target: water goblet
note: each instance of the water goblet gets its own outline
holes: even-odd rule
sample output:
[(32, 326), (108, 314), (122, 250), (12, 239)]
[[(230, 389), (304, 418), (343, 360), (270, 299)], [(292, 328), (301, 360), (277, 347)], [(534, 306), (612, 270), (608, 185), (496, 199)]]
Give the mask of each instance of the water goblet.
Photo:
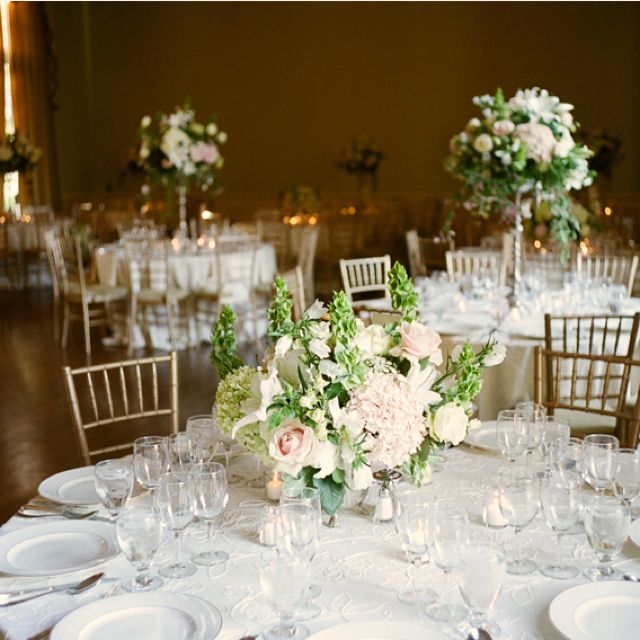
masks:
[(565, 564), (562, 552), (562, 536), (570, 530), (578, 521), (581, 501), (579, 484), (574, 480), (555, 472), (544, 478), (541, 484), (541, 503), (544, 516), (547, 523), (557, 534), (557, 555), (554, 563), (541, 566), (540, 571), (549, 577), (560, 579), (568, 579), (576, 577), (578, 573), (577, 568)]
[(619, 441), (615, 436), (603, 434), (592, 434), (585, 436), (583, 442), (583, 449), (585, 476), (586, 482), (602, 495), (606, 489), (612, 486), (617, 470), (617, 454), (619, 447)]
[(613, 483), (615, 494), (623, 499), (626, 504), (630, 505), (631, 502), (640, 495), (640, 457), (635, 449), (626, 449), (618, 449), (617, 460), (617, 469)]
[(425, 613), (435, 620), (454, 624), (464, 618), (465, 612), (463, 607), (452, 603), (451, 592), (451, 574), (458, 561), (460, 547), (466, 535), (466, 515), (464, 510), (455, 504), (436, 503), (433, 512), (434, 516), (430, 555), (434, 563), (445, 573), (445, 590), (442, 601), (428, 606)]
[(515, 410), (503, 410), (498, 413), (496, 425), (496, 430), (497, 442), (501, 452), (511, 463), (515, 462), (516, 458), (525, 453), (528, 441), (527, 426), (522, 412)]
[(554, 463), (563, 455), (565, 450), (568, 445), (570, 437), (570, 428), (568, 424), (561, 421), (553, 416), (548, 416), (544, 422), (543, 420), (541, 445), (542, 451), (546, 464), (547, 470), (550, 470)]
[(155, 507), (145, 506), (137, 506), (123, 509), (117, 519), (116, 526), (117, 538), (122, 552), (137, 571), (135, 578), (121, 584), (123, 590), (131, 592), (155, 590), (164, 583), (160, 577), (153, 577), (149, 575), (149, 570), (161, 543), (162, 535), (162, 521), (160, 513)]
[(457, 568), (460, 579), (459, 587), (463, 598), (469, 609), (469, 626), (475, 629), (482, 629), (486, 631), (494, 638), (499, 637), (501, 630), (497, 624), (489, 620), (489, 616), (499, 595), (506, 572), (506, 556), (502, 547), (494, 543), (482, 541), (482, 542), (468, 542), (462, 545)]
[(620, 551), (627, 537), (631, 521), (630, 510), (629, 506), (620, 498), (597, 494), (587, 501), (584, 519), (584, 524), (588, 540), (598, 559), (600, 566), (587, 569), (583, 573), (592, 580), (603, 580), (620, 579), (623, 573), (612, 568), (611, 564)]
[(212, 409), (213, 423), (213, 434), (216, 442), (222, 445), (229, 482), (233, 484), (239, 479), (231, 472), (231, 454), (232, 448), (235, 442), (231, 435), (223, 431), (218, 425), (215, 417), (216, 413), (215, 404)]
[(194, 514), (207, 523), (207, 530), (208, 550), (198, 554), (192, 558), (195, 563), (206, 566), (218, 565), (229, 559), (227, 552), (213, 550), (213, 526), (215, 518), (224, 510), (228, 500), (228, 488), (225, 469), (221, 463), (208, 462), (193, 465), (190, 474), (192, 484), (194, 503)]
[(531, 468), (531, 460), (534, 452), (540, 447), (542, 439), (542, 430), (544, 422), (546, 419), (547, 410), (543, 405), (529, 401), (516, 403), (516, 410), (521, 412), (524, 417), (527, 431), (527, 467)]
[(129, 461), (122, 459), (117, 459), (113, 460), (105, 460), (98, 462), (95, 466), (95, 479), (96, 491), (101, 500), (102, 504), (107, 508), (111, 520), (115, 520), (123, 507), (131, 496), (133, 488), (134, 476), (133, 469)]
[(184, 562), (180, 560), (181, 550), (182, 534), (192, 521), (194, 509), (190, 478), (181, 471), (179, 476), (169, 472), (161, 477), (157, 495), (157, 505), (163, 517), (166, 526), (174, 535), (174, 561), (167, 565), (160, 568), (159, 574), (168, 578), (183, 578), (192, 575), (196, 572), (196, 566), (190, 562)]
[(396, 527), (399, 535), (401, 544), (409, 562), (409, 587), (399, 592), (398, 597), (400, 601), (413, 605), (430, 604), (436, 601), (438, 595), (431, 589), (418, 588), (416, 582), (419, 568), (428, 554), (431, 538), (433, 511), (433, 500), (417, 490), (397, 493)]
[(189, 472), (191, 465), (211, 461), (213, 454), (209, 440), (204, 439), (198, 432), (179, 432), (168, 437), (168, 447), (170, 467), (172, 472)]
[(515, 537), (514, 544), (516, 552), (507, 562), (507, 572), (512, 574), (521, 575), (532, 573), (536, 568), (535, 562), (524, 557), (519, 542), (521, 532), (534, 518), (538, 509), (539, 500), (537, 479), (526, 470), (510, 468), (501, 472), (498, 480), (500, 510), (507, 523), (514, 527), (514, 533)]
[(167, 438), (159, 436), (146, 436), (136, 439), (134, 443), (133, 457), (135, 476), (138, 482), (151, 493), (152, 501), (154, 500), (154, 493), (159, 484), (161, 475), (167, 472), (169, 467), (169, 462), (167, 442)]
[(301, 555), (292, 554), (283, 556), (280, 552), (268, 552), (261, 558), (260, 573), (260, 582), (262, 589), (269, 604), (279, 619), (278, 624), (264, 632), (261, 636), (265, 640), (302, 640), (310, 634), (307, 628), (295, 622), (295, 616), (298, 609), (303, 600), (310, 578), (310, 566), (308, 558)]
[(557, 471), (561, 476), (568, 480), (572, 480), (581, 486), (584, 480), (584, 461), (582, 439), (571, 437), (562, 455), (554, 462), (553, 471)]
[[(211, 415), (196, 415), (188, 418), (186, 425), (186, 433), (190, 434), (195, 440), (197, 447), (201, 449), (199, 453), (202, 462), (208, 462), (212, 461), (216, 445), (215, 427), (216, 421)], [(228, 466), (225, 460), (225, 467)]]

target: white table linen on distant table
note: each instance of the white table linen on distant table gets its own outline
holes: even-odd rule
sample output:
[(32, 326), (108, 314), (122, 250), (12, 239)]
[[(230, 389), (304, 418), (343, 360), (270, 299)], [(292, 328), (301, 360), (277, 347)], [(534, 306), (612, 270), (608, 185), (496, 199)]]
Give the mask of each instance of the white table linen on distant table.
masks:
[[(391, 525), (374, 525), (371, 519), (358, 513), (346, 511), (339, 514), (339, 526), (334, 529), (322, 528), (319, 550), (312, 564), (312, 580), (321, 586), (323, 592), (316, 601), (321, 608), (321, 616), (306, 623), (312, 633), (345, 622), (386, 620), (412, 622), (437, 627), (413, 607), (399, 602), (397, 592), (408, 585), (407, 567), (395, 528)], [(246, 634), (256, 634), (274, 622), (274, 617), (261, 592), (258, 570), (261, 555), (266, 549), (257, 543), (258, 515), (263, 496), (263, 491), (239, 485), (231, 488), (229, 505), (215, 530), (215, 546), (231, 555), (228, 563), (210, 568), (200, 568), (193, 577), (165, 581), (162, 591), (193, 594), (206, 599), (221, 610), (224, 622), (220, 640), (236, 640)], [(537, 573), (529, 576), (507, 576), (493, 616), (503, 629), (503, 637), (512, 640), (561, 640), (548, 618), (548, 608), (552, 599), (563, 590), (587, 580), (583, 578), (568, 581), (554, 580)], [(471, 537), (489, 535), (508, 545), (514, 539), (512, 529), (488, 530), (481, 525), (481, 512), (484, 492), (505, 462), (497, 456), (462, 446), (449, 452), (444, 471), (433, 475), (433, 482), (426, 490), (444, 501), (454, 501), (469, 509)], [(8, 640), (23, 640), (59, 619), (67, 612), (96, 598), (109, 587), (105, 585), (75, 597), (56, 595), (0, 610), (0, 629)], [(555, 536), (539, 513), (535, 520), (520, 536), (529, 554), (540, 561), (555, 553)], [(640, 576), (640, 549), (628, 540), (617, 564), (630, 573)], [(584, 534), (568, 536), (580, 567), (589, 565), (594, 561)], [(102, 566), (109, 579), (132, 576), (133, 570), (121, 555)], [(444, 584), (443, 573), (430, 563), (420, 569), (420, 579), (442, 594)], [(185, 553), (201, 548), (207, 539), (202, 526), (191, 526), (185, 537)], [(35, 579), (1, 577), (0, 589), (32, 586)], [(4, 533), (42, 521), (13, 518), (0, 531)], [(168, 561), (172, 556), (172, 546), (167, 538), (155, 565)], [(95, 573), (95, 569), (56, 580), (61, 582)], [(241, 471), (250, 461), (247, 455), (236, 467)], [(451, 629), (444, 625), (438, 628), (456, 638)], [(462, 602), (457, 589), (454, 598)]]

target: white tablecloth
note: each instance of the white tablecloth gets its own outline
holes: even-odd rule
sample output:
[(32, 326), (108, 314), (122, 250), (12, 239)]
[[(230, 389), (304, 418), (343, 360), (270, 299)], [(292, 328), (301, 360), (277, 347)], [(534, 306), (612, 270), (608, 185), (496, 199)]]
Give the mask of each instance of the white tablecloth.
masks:
[[(412, 622), (425, 625), (425, 640), (429, 638), (426, 627), (436, 626), (414, 608), (397, 601), (398, 590), (408, 585), (407, 564), (401, 551), (397, 533), (392, 525), (376, 525), (358, 512), (340, 512), (338, 528), (323, 528), (320, 548), (312, 564), (312, 580), (321, 586), (322, 593), (316, 601), (323, 611), (319, 617), (306, 623), (312, 632), (345, 622), (385, 620)], [(223, 565), (207, 569), (201, 568), (190, 578), (166, 581), (161, 590), (194, 594), (208, 600), (220, 609), (224, 622), (220, 640), (236, 640), (247, 633), (256, 634), (275, 620), (261, 593), (258, 574), (259, 559), (265, 548), (257, 543), (257, 518), (263, 495), (262, 490), (233, 485), (229, 505), (217, 530), (215, 544), (230, 554), (230, 560)], [(572, 586), (587, 581), (582, 577), (569, 581), (549, 579), (537, 572), (527, 577), (507, 576), (493, 618), (504, 628), (502, 637), (511, 640), (560, 640), (548, 617), (548, 606), (555, 595)], [(491, 535), (508, 546), (514, 535), (510, 529), (489, 530), (480, 525), (484, 490), (505, 462), (497, 456), (462, 447), (450, 452), (443, 472), (434, 474), (432, 483), (426, 490), (435, 494), (439, 500), (458, 502), (468, 509), (471, 536)], [(106, 585), (79, 596), (47, 596), (29, 603), (0, 610), (0, 628), (9, 640), (22, 640), (59, 619), (68, 611), (99, 596), (106, 589)], [(528, 553), (538, 561), (555, 552), (555, 537), (539, 514), (521, 536)], [(628, 540), (617, 563), (630, 573), (640, 576), (640, 550)], [(593, 559), (584, 534), (568, 536), (577, 564), (581, 567), (592, 565)], [(443, 573), (432, 564), (426, 564), (420, 572), (421, 580), (441, 593), (444, 583)], [(133, 575), (124, 557), (117, 557), (103, 566), (110, 579)], [(186, 552), (201, 548), (205, 541), (205, 530), (193, 525), (186, 535)], [(34, 584), (33, 579), (2, 577), (0, 590)], [(13, 518), (1, 529), (2, 533), (33, 524), (33, 520)], [(167, 542), (158, 557), (159, 563), (170, 559), (170, 546)], [(444, 625), (438, 628), (456, 638), (452, 630)], [(459, 592), (455, 589), (455, 600), (462, 602)], [(77, 576), (90, 575), (91, 570)]]

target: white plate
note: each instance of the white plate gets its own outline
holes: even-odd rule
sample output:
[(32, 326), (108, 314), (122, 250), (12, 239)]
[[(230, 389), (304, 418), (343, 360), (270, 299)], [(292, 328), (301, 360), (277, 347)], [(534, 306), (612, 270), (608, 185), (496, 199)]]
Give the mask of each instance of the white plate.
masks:
[(94, 602), (75, 610), (60, 621), (52, 631), (51, 640), (113, 640), (123, 638), (127, 640), (212, 640), (219, 634), (222, 625), (221, 613), (211, 604), (195, 596), (173, 593), (153, 592), (122, 595)]
[(464, 442), (477, 448), (499, 453), (500, 451), (497, 442), (496, 421), (484, 421), (480, 427), (470, 430), (464, 440)]
[(636, 519), (631, 525), (629, 531), (629, 537), (633, 543), (640, 547), (640, 519)]
[(63, 504), (87, 506), (99, 504), (100, 500), (95, 488), (94, 465), (60, 472), (44, 480), (38, 487), (39, 494), (43, 497)]
[(21, 576), (51, 576), (64, 574), (90, 568), (102, 563), (118, 555), (119, 547), (117, 543), (115, 527), (108, 523), (84, 520), (77, 521), (58, 521), (32, 525), (0, 537), (0, 572)]
[(576, 586), (561, 593), (552, 600), (549, 611), (551, 621), (558, 631), (570, 640), (637, 640), (640, 626), (640, 584), (622, 581), (616, 582), (599, 581)]
[(450, 637), (439, 631), (410, 623), (384, 621), (386, 622), (379, 622), (348, 623), (329, 628), (309, 636), (307, 640), (450, 640)]

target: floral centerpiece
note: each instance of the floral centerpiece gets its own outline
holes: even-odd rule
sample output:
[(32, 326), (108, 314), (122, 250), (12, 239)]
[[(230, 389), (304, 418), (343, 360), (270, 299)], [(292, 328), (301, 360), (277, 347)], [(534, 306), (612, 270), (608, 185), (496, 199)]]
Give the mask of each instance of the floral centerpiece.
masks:
[(502, 362), (506, 349), (492, 339), (476, 353), (468, 341), (443, 362), (440, 335), (419, 321), (418, 296), (404, 268), (396, 263), (389, 275), (389, 288), (397, 319), (385, 325), (364, 325), (354, 314), (343, 291), (335, 293), (328, 310), (317, 300), (297, 323), (292, 321), (292, 302), (283, 279), (276, 279), (274, 299), (268, 311), (268, 335), (272, 343), (259, 367), (248, 367), (236, 356), (232, 309), (224, 307), (213, 331), (211, 357), (221, 379), (215, 398), (218, 424), (240, 444), (263, 459), (274, 462), (290, 483), (319, 488), (323, 509), (331, 515), (340, 507), (347, 487), (354, 490), (366, 488), (372, 481), (371, 466), (375, 463), (389, 469), (400, 469), (418, 484), (425, 479), (430, 451), (447, 443), (458, 445), (473, 425), (471, 402), (481, 389), (483, 368)]
[(349, 145), (342, 148), (337, 163), (338, 168), (350, 174), (356, 175), (361, 193), (365, 191), (365, 182), (367, 178), (370, 180), (372, 192), (375, 192), (377, 188), (377, 174), (380, 164), (385, 157), (377, 145), (366, 136), (363, 136), (358, 139), (352, 141)]
[(41, 156), (41, 150), (30, 143), (28, 137), (17, 132), (12, 134), (8, 134), (4, 140), (0, 143), (0, 174), (4, 174), (14, 172), (25, 173), (33, 169), (37, 164)]
[(446, 169), (463, 182), (462, 198), (466, 209), (484, 217), (496, 212), (515, 220), (518, 227), (520, 216), (530, 218), (531, 204), (547, 198), (551, 204), (551, 230), (557, 242), (564, 247), (580, 237), (580, 223), (571, 213), (567, 193), (591, 184), (594, 174), (589, 168), (588, 159), (593, 153), (584, 145), (576, 143), (572, 135), (579, 128), (572, 115), (573, 105), (564, 103), (544, 90), (534, 88), (516, 91), (516, 95), (506, 101), (500, 88), (494, 96), (486, 95), (473, 98), (473, 102), (481, 111), (481, 118), (471, 118), (462, 132), (454, 136), (450, 142), (450, 154), (445, 162)]
[(196, 121), (194, 112), (188, 100), (171, 114), (159, 113), (155, 120), (146, 114), (141, 120), (139, 132), (139, 144), (137, 154), (137, 163), (153, 182), (166, 186), (170, 199), (178, 187), (181, 226), (186, 225), (186, 193), (189, 183), (195, 183), (205, 192), (215, 184), (216, 172), (224, 167), (224, 160), (219, 148), (227, 141), (227, 134), (218, 127), (215, 116), (211, 116), (203, 123)]

